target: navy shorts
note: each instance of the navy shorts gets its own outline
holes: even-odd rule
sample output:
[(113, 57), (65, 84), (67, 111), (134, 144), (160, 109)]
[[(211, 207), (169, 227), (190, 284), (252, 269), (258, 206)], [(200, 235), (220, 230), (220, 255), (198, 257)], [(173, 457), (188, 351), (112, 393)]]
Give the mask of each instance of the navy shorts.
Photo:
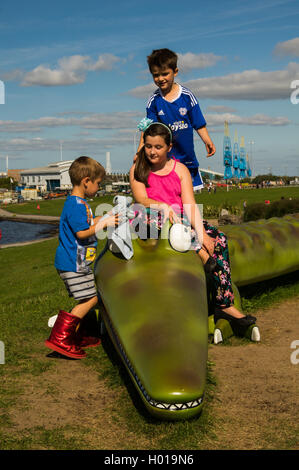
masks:
[(201, 174), (199, 168), (189, 168), (189, 171), (191, 175), (192, 179), (193, 187), (194, 191), (200, 189), (201, 189), (205, 186), (204, 185)]

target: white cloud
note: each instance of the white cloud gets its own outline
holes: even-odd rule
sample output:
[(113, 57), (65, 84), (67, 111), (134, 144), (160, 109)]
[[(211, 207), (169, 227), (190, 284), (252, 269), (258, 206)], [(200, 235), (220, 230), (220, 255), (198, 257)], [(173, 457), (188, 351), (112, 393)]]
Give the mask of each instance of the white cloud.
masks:
[(277, 55), (286, 56), (292, 56), (299, 57), (299, 37), (298, 37), (287, 41), (278, 43), (275, 48), (273, 52)]
[[(85, 138), (63, 139), (63, 152), (70, 151), (77, 155), (81, 153), (92, 152), (97, 154), (102, 153), (108, 149), (118, 147), (124, 148), (126, 146), (133, 147), (133, 136), (129, 134), (124, 136), (116, 135), (113, 137), (103, 137), (95, 138), (89, 137)], [(25, 138), (13, 138), (15, 139), (0, 140), (0, 152), (18, 153), (23, 154), (30, 151), (31, 152), (51, 151), (52, 153), (59, 152), (61, 140), (57, 139), (53, 139), (45, 138), (47, 139)], [(133, 154), (133, 151), (129, 151), (129, 155)]]
[(0, 77), (5, 81), (18, 81), (22, 79), (24, 75), (24, 71), (23, 71), (20, 69), (15, 69), (8, 72), (0, 72)]
[(128, 91), (128, 94), (138, 98), (148, 98), (154, 91), (157, 87), (153, 82), (150, 83), (146, 85), (140, 86)]
[(231, 113), (235, 112), (235, 109), (231, 107), (222, 105), (211, 105), (206, 108), (207, 111), (213, 111), (219, 113), (224, 113), (226, 112)]
[(85, 74), (75, 71), (70, 71), (58, 69), (54, 70), (40, 65), (30, 72), (26, 74), (22, 83), (20, 84), (23, 86), (53, 86), (72, 85), (84, 82), (85, 78)]
[[(81, 117), (71, 116), (73, 117), (64, 117), (48, 116), (26, 121), (0, 121), (0, 132), (18, 133), (23, 132), (40, 132), (44, 128), (52, 128), (74, 126), (86, 129), (125, 129), (129, 128), (136, 129), (138, 122), (143, 115), (143, 113), (137, 111), (135, 112), (96, 113), (83, 113)], [(78, 113), (74, 113), (80, 115), (79, 111)]]
[(104, 70), (110, 70), (113, 68), (114, 64), (118, 62), (120, 59), (112, 54), (101, 54), (103, 55), (99, 55), (97, 61), (93, 64), (92, 64), (90, 69), (88, 70), (97, 70), (95, 71)]
[(54, 86), (73, 85), (85, 82), (87, 72), (96, 71), (111, 70), (113, 67), (120, 59), (112, 54), (103, 54), (98, 56), (97, 60), (93, 61), (89, 56), (75, 55), (61, 58), (58, 61), (57, 67), (53, 69), (45, 65), (39, 65), (31, 71), (26, 73), (21, 84), (23, 86)]
[(290, 96), (290, 83), (297, 77), (299, 77), (299, 63), (290, 63), (286, 70), (280, 70), (267, 72), (263, 72), (258, 70), (249, 70), (239, 73), (235, 73), (220, 77), (215, 77), (192, 80), (184, 84), (189, 88), (197, 95), (202, 98), (241, 100), (265, 100), (288, 99)]
[(263, 114), (258, 114), (248, 117), (244, 117), (229, 113), (222, 114), (206, 114), (205, 117), (208, 125), (216, 126), (223, 125), (226, 120), (230, 124), (248, 125), (261, 126), (269, 125), (270, 126), (283, 126), (288, 125), (291, 123), (289, 119), (282, 116), (274, 117)]
[[(192, 91), (199, 99), (204, 98), (230, 100), (266, 100), (289, 99), (291, 92), (290, 85), (292, 81), (299, 78), (299, 63), (291, 62), (285, 70), (281, 70), (266, 72), (258, 70), (248, 70), (223, 76), (196, 79), (185, 82), (184, 85), (192, 90)], [(129, 91), (129, 94), (141, 98), (147, 98), (155, 88), (151, 83), (144, 86), (138, 87)]]
[(181, 73), (186, 73), (194, 69), (203, 69), (215, 65), (218, 61), (224, 59), (220, 56), (217, 56), (213, 53), (204, 53), (196, 54), (190, 52), (183, 54), (178, 53), (178, 67)]

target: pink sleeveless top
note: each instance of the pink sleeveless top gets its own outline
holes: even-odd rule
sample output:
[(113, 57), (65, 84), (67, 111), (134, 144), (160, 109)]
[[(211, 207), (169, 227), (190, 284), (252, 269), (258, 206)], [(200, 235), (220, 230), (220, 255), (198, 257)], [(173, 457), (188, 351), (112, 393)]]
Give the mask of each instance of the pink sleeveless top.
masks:
[(183, 208), (181, 197), (181, 183), (180, 179), (178, 175), (175, 171), (176, 164), (176, 160), (173, 168), (168, 174), (164, 175), (158, 175), (154, 173), (150, 172), (148, 180), (149, 187), (146, 188), (147, 194), (149, 198), (156, 200), (160, 202), (164, 202), (172, 206), (176, 206), (177, 208), (176, 212), (181, 212)]

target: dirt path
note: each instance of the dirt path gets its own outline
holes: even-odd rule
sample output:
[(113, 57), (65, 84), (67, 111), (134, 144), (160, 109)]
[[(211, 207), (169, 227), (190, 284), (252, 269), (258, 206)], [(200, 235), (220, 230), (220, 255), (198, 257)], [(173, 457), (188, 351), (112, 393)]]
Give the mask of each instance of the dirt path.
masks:
[[(218, 383), (216, 391), (216, 396), (213, 402), (214, 413), (219, 423), (216, 442), (212, 443), (211, 448), (234, 449), (281, 449), (286, 448), (299, 449), (299, 364), (291, 364), (291, 353), (299, 361), (299, 299), (282, 303), (279, 307), (268, 309), (257, 313), (258, 322), (261, 332), (261, 343), (240, 344), (240, 340), (233, 338), (232, 345), (211, 345), (208, 357), (215, 363), (214, 370)], [(291, 342), (298, 340), (297, 352), (291, 348)]]
[[(261, 344), (249, 343), (233, 337), (228, 345), (209, 345), (209, 360), (214, 363), (213, 373), (217, 381), (215, 395), (210, 406), (215, 424), (215, 435), (205, 443), (205, 449), (299, 449), (298, 430), (298, 420), (299, 400), (298, 393), (299, 365), (291, 364), (291, 343), (299, 338), (299, 299), (282, 303), (279, 307), (257, 312), (262, 338)], [(81, 361), (72, 361), (53, 359), (55, 365), (40, 375), (32, 376), (28, 383), (28, 376), (18, 377), (18, 385), (23, 392), (9, 416), (15, 432), (26, 435), (38, 427), (49, 430), (70, 426), (70, 439), (75, 428), (88, 435), (87, 441), (90, 449), (155, 449), (155, 442), (147, 435), (137, 435), (130, 427), (130, 421), (123, 416), (118, 416), (117, 404), (127, 392), (125, 387), (112, 387)], [(299, 344), (297, 357), (299, 361)]]

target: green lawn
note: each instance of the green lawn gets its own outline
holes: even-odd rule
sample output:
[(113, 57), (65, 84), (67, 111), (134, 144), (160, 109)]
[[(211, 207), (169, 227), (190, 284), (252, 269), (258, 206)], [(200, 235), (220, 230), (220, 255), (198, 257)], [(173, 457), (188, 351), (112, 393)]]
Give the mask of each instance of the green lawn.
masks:
[[(299, 186), (288, 186), (284, 187), (263, 189), (233, 189), (228, 191), (222, 188), (217, 189), (216, 193), (209, 193), (206, 189), (200, 194), (196, 194), (196, 202), (203, 205), (205, 217), (216, 214), (220, 208), (235, 208), (242, 211), (244, 199), (249, 204), (257, 202), (263, 202), (267, 200), (273, 201), (281, 199), (281, 197), (288, 198), (299, 198)], [(12, 204), (4, 207), (11, 212), (21, 214), (37, 214), (55, 216), (60, 216), (65, 199), (34, 201), (22, 204)], [(96, 197), (90, 202), (91, 206), (94, 211), (99, 204), (112, 204), (113, 196)], [(38, 204), (41, 209), (36, 209)]]
[(278, 187), (258, 189), (234, 189), (227, 191), (224, 189), (217, 189), (216, 193), (209, 193), (205, 190), (200, 194), (196, 194), (196, 200), (198, 204), (203, 204), (203, 216), (206, 218), (218, 218), (221, 209), (228, 209), (231, 213), (238, 214), (242, 214), (244, 201), (246, 200), (248, 206), (254, 203), (264, 203), (265, 200), (270, 200), (272, 202), (279, 200), (283, 197), (286, 199), (290, 198), (294, 199), (299, 197), (299, 187), (293, 187), (287, 186), (285, 187)]

